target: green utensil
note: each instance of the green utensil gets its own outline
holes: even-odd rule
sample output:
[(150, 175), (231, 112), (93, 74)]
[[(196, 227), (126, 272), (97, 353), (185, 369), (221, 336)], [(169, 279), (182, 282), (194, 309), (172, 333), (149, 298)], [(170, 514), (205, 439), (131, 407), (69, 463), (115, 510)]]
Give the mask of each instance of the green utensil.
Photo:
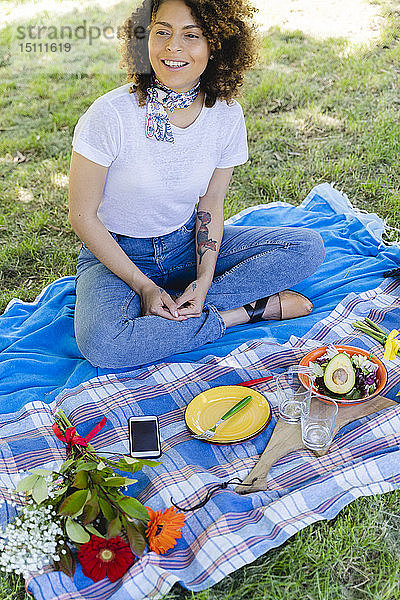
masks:
[(237, 403), (230, 409), (211, 427), (207, 430), (198, 435), (193, 436), (198, 439), (210, 439), (215, 435), (217, 427), (223, 422), (228, 419), (239, 411), (243, 408), (249, 403), (253, 396), (248, 395)]

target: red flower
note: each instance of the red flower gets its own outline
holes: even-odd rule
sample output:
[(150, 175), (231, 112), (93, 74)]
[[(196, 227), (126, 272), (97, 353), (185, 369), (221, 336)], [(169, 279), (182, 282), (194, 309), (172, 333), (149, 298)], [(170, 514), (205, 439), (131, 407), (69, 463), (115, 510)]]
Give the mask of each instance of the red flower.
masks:
[(111, 582), (114, 582), (122, 576), (134, 562), (134, 556), (131, 551), (129, 544), (124, 541), (118, 536), (107, 540), (92, 534), (90, 541), (82, 545), (78, 553), (78, 558), (81, 565), (84, 575), (96, 582), (108, 577)]
[(148, 528), (145, 532), (149, 542), (150, 549), (158, 554), (164, 554), (171, 548), (176, 545), (176, 540), (182, 536), (181, 529), (183, 527), (185, 518), (183, 514), (178, 512), (175, 508), (171, 507), (164, 511), (158, 511), (154, 512), (151, 508), (146, 507), (149, 513), (151, 519), (148, 523)]

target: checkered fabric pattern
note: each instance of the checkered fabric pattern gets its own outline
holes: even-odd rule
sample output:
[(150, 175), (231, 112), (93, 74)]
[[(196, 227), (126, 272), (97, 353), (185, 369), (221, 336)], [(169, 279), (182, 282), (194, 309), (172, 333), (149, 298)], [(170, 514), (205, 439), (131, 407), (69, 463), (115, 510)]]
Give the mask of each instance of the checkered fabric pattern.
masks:
[[(108, 422), (92, 442), (98, 452), (128, 452), (127, 421), (131, 415), (155, 414), (159, 415), (163, 453), (161, 466), (138, 473), (138, 483), (128, 489), (142, 502), (156, 510), (170, 506), (171, 498), (180, 505), (190, 507), (202, 500), (210, 487), (236, 476), (244, 478), (256, 463), (272, 432), (277, 414), (276, 406), (272, 406), (274, 417), (266, 430), (252, 440), (233, 445), (215, 446), (191, 438), (184, 421), (185, 407), (196, 394), (214, 386), (232, 384), (278, 372), (299, 361), (312, 347), (338, 342), (369, 349), (382, 360), (384, 348), (352, 327), (352, 321), (368, 316), (388, 330), (398, 327), (400, 319), (400, 281), (388, 280), (377, 289), (347, 296), (326, 319), (317, 324), (302, 338), (293, 337), (283, 345), (256, 340), (242, 345), (224, 358), (209, 356), (198, 362), (160, 364), (131, 373), (100, 376), (61, 393), (51, 405), (36, 401), (28, 403), (21, 411), (4, 415), (0, 427), (0, 494), (7, 502), (3, 504), (1, 516), (3, 524), (15, 516), (16, 508), (11, 506), (8, 488), (14, 487), (29, 469), (36, 467), (56, 468), (65, 457), (65, 446), (54, 436), (51, 428), (54, 412), (61, 407), (83, 436), (105, 415)], [(177, 582), (193, 591), (206, 589), (237, 569), (253, 561), (270, 549), (278, 546), (304, 527), (319, 520), (333, 518), (343, 507), (359, 497), (387, 492), (398, 488), (400, 483), (400, 404), (348, 425), (338, 433), (327, 455), (319, 458), (306, 449), (293, 452), (275, 463), (268, 476), (268, 490), (241, 496), (234, 492), (234, 484), (217, 491), (203, 508), (187, 513), (182, 537), (173, 549), (161, 556), (147, 551), (116, 584), (106, 579), (95, 584), (84, 576), (78, 566), (74, 580), (49, 568), (44, 574), (32, 574), (26, 586), (37, 600), (71, 600), (80, 598), (139, 600), (150, 597), (160, 598)], [(400, 359), (386, 363), (389, 377), (384, 395), (394, 400), (400, 387)], [(269, 397), (270, 382), (256, 386)]]

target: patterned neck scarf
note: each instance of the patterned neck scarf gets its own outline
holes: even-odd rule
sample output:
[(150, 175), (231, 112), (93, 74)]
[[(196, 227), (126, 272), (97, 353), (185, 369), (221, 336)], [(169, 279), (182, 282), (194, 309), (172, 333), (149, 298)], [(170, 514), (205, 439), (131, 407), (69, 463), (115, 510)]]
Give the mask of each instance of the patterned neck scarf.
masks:
[(152, 87), (147, 88), (146, 113), (146, 137), (169, 142), (174, 142), (171, 126), (165, 108), (166, 107), (172, 112), (177, 108), (185, 108), (193, 102), (200, 92), (200, 81), (192, 89), (187, 92), (178, 93), (166, 87), (153, 75), (152, 83)]

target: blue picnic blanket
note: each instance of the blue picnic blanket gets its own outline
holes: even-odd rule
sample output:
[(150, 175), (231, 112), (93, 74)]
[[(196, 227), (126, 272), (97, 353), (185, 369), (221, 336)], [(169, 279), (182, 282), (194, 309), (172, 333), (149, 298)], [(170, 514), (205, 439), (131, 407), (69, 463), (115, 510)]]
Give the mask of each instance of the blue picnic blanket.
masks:
[[(235, 477), (245, 478), (263, 451), (276, 422), (277, 410), (275, 396), (270, 394), (272, 382), (260, 383), (257, 388), (269, 398), (274, 416), (268, 428), (253, 439), (239, 444), (216, 446), (191, 438), (184, 421), (184, 412), (189, 401), (201, 391), (223, 384), (233, 384), (270, 373), (298, 362), (301, 357), (313, 347), (340, 342), (369, 350), (382, 359), (383, 347), (351, 327), (354, 321), (368, 316), (389, 331), (399, 324), (400, 317), (400, 282), (390, 279), (376, 289), (347, 295), (329, 315), (301, 337), (293, 336), (283, 345), (259, 338), (244, 343), (224, 357), (209, 355), (195, 362), (162, 363), (131, 372), (101, 375), (62, 392), (52, 404), (37, 400), (27, 403), (21, 410), (3, 415), (0, 427), (0, 495), (7, 503), (0, 503), (0, 523), (13, 518), (17, 509), (12, 504), (9, 490), (31, 469), (40, 466), (57, 470), (65, 456), (65, 446), (52, 434), (53, 413), (61, 407), (83, 436), (105, 415), (108, 423), (92, 442), (97, 452), (128, 452), (127, 419), (132, 415), (159, 414), (163, 454), (161, 464), (152, 469), (146, 467), (136, 475), (138, 483), (128, 488), (142, 503), (156, 510), (171, 505), (171, 499), (184, 507), (192, 506), (204, 498), (210, 487)], [(198, 591), (208, 588), (230, 573), (284, 542), (302, 528), (323, 519), (331, 519), (346, 505), (358, 497), (388, 492), (400, 486), (400, 404), (363, 418), (339, 431), (327, 455), (319, 458), (307, 450), (298, 450), (278, 461), (268, 474), (266, 491), (239, 496), (232, 485), (218, 491), (204, 507), (187, 514), (182, 537), (174, 548), (161, 556), (147, 551), (120, 580), (112, 584), (108, 579), (95, 583), (84, 576), (79, 565), (74, 580), (49, 568), (42, 574), (33, 574), (27, 581), (27, 587), (37, 600), (68, 600), (98, 598), (113, 600), (141, 600), (145, 598), (160, 598), (177, 582), (189, 590)], [(400, 385), (400, 359), (386, 363), (389, 380), (383, 394), (394, 400)]]
[[(248, 208), (226, 222), (241, 225), (295, 226), (312, 228), (322, 234), (326, 249), (326, 260), (317, 272), (294, 288), (309, 296), (314, 304), (314, 312), (306, 317), (290, 321), (276, 322), (272, 321), (230, 328), (223, 338), (194, 351), (169, 357), (168, 362), (193, 362), (211, 354), (222, 357), (244, 342), (257, 338), (265, 340), (284, 342), (292, 335), (300, 336), (328, 314), (349, 292), (360, 292), (374, 288), (382, 282), (382, 272), (400, 265), (400, 247), (382, 244), (382, 235), (386, 226), (378, 216), (354, 210), (346, 197), (328, 184), (322, 184), (313, 189), (299, 207), (280, 202)], [(72, 387), (95, 376), (115, 371), (95, 368), (83, 358), (76, 345), (73, 328), (73, 319), (75, 299), (74, 277), (64, 277), (49, 285), (33, 304), (14, 299), (0, 318), (0, 413), (14, 412), (28, 402), (37, 400), (51, 402), (62, 389)]]

